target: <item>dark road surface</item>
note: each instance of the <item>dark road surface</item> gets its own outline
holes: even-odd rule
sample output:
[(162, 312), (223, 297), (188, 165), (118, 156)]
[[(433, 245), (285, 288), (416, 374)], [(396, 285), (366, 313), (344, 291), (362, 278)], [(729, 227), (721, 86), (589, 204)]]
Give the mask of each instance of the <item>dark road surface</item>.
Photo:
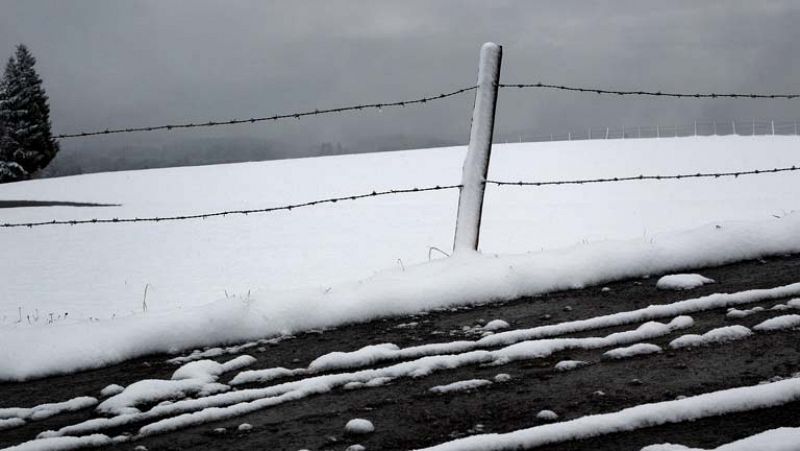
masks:
[[(562, 421), (592, 414), (613, 412), (633, 405), (670, 400), (732, 387), (756, 384), (775, 376), (788, 376), (800, 370), (800, 330), (755, 334), (748, 339), (698, 348), (671, 350), (666, 345), (680, 334), (704, 332), (725, 325), (739, 324), (749, 327), (785, 312), (767, 311), (735, 320), (725, 317), (725, 308), (690, 314), (696, 322), (691, 328), (649, 341), (662, 347), (665, 352), (615, 361), (599, 360), (604, 350), (561, 351), (551, 356), (491, 367), (470, 366), (437, 372), (425, 377), (398, 379), (382, 387), (348, 391), (339, 389), (225, 421), (211, 423), (118, 445), (119, 450), (143, 446), (150, 450), (343, 450), (356, 442), (371, 450), (398, 450), (425, 447), (477, 433), (507, 432), (545, 423), (535, 417), (542, 408), (555, 411)], [(306, 333), (262, 349), (252, 348), (243, 351), (259, 360), (250, 369), (306, 366), (315, 358), (332, 351), (352, 351), (369, 344), (394, 343), (401, 347), (477, 337), (462, 329), (497, 319), (508, 321), (514, 329), (557, 323), (684, 300), (718, 292), (730, 293), (757, 288), (770, 288), (800, 282), (800, 256), (788, 256), (695, 270), (718, 282), (688, 291), (656, 291), (657, 277), (608, 283), (609, 292), (596, 287), (449, 311), (430, 312), (419, 316), (386, 319), (319, 332)], [(548, 450), (637, 450), (649, 444), (669, 442), (695, 447), (713, 447), (775, 427), (800, 425), (800, 401), (779, 407), (633, 431), (538, 448)], [(0, 384), (0, 407), (27, 407), (85, 395), (97, 397), (100, 390), (110, 383), (125, 385), (146, 378), (168, 379), (178, 366), (165, 362), (171, 356), (151, 356), (111, 367), (23, 383)], [(41, 431), (58, 428), (97, 416), (91, 408), (0, 431), (0, 448), (31, 440)], [(434, 395), (428, 388), (466, 379), (491, 379), (498, 373), (508, 373), (513, 379), (467, 392)], [(375, 424), (375, 433), (353, 438), (344, 434), (344, 425), (351, 418), (367, 418)], [(567, 372), (554, 371), (554, 364), (565, 359), (587, 360), (599, 363)], [(565, 335), (570, 336), (600, 336), (637, 327), (630, 325)], [(143, 423), (116, 430), (100, 431), (111, 436), (126, 432), (135, 433)], [(739, 308), (771, 307), (788, 299), (749, 304)], [(252, 430), (241, 432), (236, 427), (244, 422), (252, 425)], [(234, 358), (235, 354), (215, 358), (220, 362)], [(412, 321), (419, 323), (414, 327), (396, 327)], [(227, 382), (234, 374), (225, 374), (220, 381)], [(374, 366), (389, 366), (389, 361)]]

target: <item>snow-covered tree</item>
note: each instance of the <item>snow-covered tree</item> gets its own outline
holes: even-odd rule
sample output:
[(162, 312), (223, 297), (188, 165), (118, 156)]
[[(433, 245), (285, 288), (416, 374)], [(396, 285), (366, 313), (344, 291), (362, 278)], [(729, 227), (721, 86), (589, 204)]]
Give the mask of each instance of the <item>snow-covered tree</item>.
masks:
[(0, 183), (10, 182), (22, 179), (27, 176), (27, 172), (18, 164), (14, 162), (0, 161)]
[[(27, 173), (32, 173), (45, 167), (53, 158), (59, 150), (58, 144), (52, 137), (50, 126), (48, 98), (42, 86), (42, 81), (34, 69), (36, 60), (24, 45), (18, 45), (14, 56), (7, 63), (0, 87), (0, 120), (3, 130), (0, 140), (0, 161), (5, 161), (6, 173), (19, 173), (18, 169), (22, 168), (22, 177)], [(16, 163), (17, 167), (9, 163)]]

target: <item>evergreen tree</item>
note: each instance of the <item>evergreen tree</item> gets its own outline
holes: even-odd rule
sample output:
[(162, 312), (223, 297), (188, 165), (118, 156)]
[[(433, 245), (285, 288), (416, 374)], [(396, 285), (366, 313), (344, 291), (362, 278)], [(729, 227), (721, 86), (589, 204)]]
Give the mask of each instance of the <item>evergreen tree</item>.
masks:
[(19, 45), (14, 55), (7, 63), (0, 88), (0, 123), (3, 123), (4, 132), (0, 138), (0, 160), (17, 163), (26, 173), (32, 173), (45, 167), (53, 158), (60, 148), (52, 137), (50, 128), (48, 99), (42, 86), (42, 81), (34, 69), (36, 60), (24, 45)]

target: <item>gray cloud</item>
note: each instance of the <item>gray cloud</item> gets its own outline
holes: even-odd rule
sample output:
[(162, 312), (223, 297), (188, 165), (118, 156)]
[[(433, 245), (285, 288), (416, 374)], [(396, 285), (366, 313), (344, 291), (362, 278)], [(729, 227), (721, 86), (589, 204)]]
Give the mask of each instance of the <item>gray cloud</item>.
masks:
[[(800, 92), (800, 58), (795, 57), (800, 36), (800, 4), (794, 0), (736, 0), (723, 2), (607, 0), (603, 1), (364, 1), (152, 0), (130, 1), (82, 0), (3, 0), (0, 4), (0, 56), (9, 56), (17, 42), (25, 42), (36, 56), (51, 100), (53, 127), (59, 132), (189, 121), (240, 118), (439, 93), (474, 83), (479, 45), (488, 40), (504, 45), (504, 82), (552, 82), (601, 87), (670, 90)], [(590, 127), (684, 123), (699, 119), (798, 118), (798, 102), (604, 98), (566, 93), (503, 91), (499, 105), (498, 132), (500, 139)], [(347, 145), (386, 136), (466, 141), (472, 99), (467, 96), (420, 108), (316, 118), (300, 121), (171, 133), (178, 137), (246, 137), (305, 143), (340, 142)], [(144, 144), (158, 142), (171, 135), (163, 133), (105, 138), (107, 143)], [(76, 139), (65, 145), (82, 146)]]

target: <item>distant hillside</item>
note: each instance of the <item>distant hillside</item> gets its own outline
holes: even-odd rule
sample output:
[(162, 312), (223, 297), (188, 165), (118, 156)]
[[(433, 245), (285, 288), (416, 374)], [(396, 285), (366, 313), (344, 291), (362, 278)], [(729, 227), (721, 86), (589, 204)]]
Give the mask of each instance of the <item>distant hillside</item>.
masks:
[(193, 166), (283, 159), (330, 155), (348, 154), (449, 146), (460, 144), (454, 141), (399, 135), (360, 139), (347, 144), (327, 142), (312, 144), (289, 143), (251, 138), (240, 138), (216, 137), (193, 139), (170, 140), (148, 144), (120, 144), (100, 139), (69, 140), (62, 142), (62, 150), (40, 176), (52, 177), (102, 172), (188, 166)]

